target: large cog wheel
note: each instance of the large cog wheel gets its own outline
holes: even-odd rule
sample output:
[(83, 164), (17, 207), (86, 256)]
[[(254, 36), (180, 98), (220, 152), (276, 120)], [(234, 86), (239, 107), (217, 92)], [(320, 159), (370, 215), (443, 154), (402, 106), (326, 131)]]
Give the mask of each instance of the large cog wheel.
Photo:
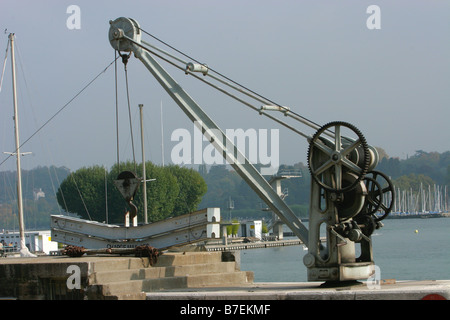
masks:
[[(322, 187), (328, 191), (338, 193), (348, 192), (356, 187), (358, 183), (362, 180), (369, 169), (371, 159), (369, 147), (363, 134), (354, 126), (348, 122), (335, 121), (327, 124), (320, 128), (313, 136), (310, 141), (308, 152), (308, 164), (312, 178)], [(350, 172), (355, 174), (356, 178), (353, 182), (344, 184), (343, 173)], [(325, 132), (334, 132), (334, 139), (326, 136)], [(343, 136), (343, 130), (349, 133), (350, 136)]]

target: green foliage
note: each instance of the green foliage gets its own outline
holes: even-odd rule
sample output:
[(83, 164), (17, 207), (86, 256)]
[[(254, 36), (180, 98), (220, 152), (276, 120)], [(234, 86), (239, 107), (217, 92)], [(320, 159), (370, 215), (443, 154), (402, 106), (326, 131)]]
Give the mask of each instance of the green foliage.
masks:
[(100, 199), (105, 199), (105, 168), (98, 166), (88, 168), (84, 167), (69, 175), (61, 184), (57, 192), (57, 197), (58, 203), (70, 213), (77, 214), (86, 219), (91, 219), (97, 221), (103, 221), (105, 217), (106, 204), (104, 200), (100, 202)]
[(267, 224), (264, 222), (263, 221), (262, 228), (262, 233), (265, 234), (269, 232)]
[[(109, 173), (105, 173), (105, 168), (96, 166), (88, 168), (81, 168), (65, 179), (58, 190), (58, 203), (70, 213), (78, 214), (82, 219), (91, 219), (97, 221), (105, 221), (107, 210), (109, 223), (122, 223), (124, 219), (124, 214), (129, 210), (128, 205), (113, 183), (121, 171), (135, 171), (134, 163), (127, 162), (112, 167)], [(148, 221), (153, 222), (195, 211), (207, 189), (206, 184), (200, 174), (194, 170), (183, 168), (176, 166), (162, 167), (146, 162), (146, 180), (151, 179), (157, 180), (147, 182), (147, 199)], [(138, 221), (144, 221), (144, 199), (141, 186), (137, 191), (132, 202), (138, 209)], [(142, 167), (138, 165), (136, 175), (138, 177), (142, 177)], [(109, 209), (106, 210), (106, 203)]]
[[(146, 162), (146, 180), (155, 179), (156, 180), (147, 182), (147, 186), (148, 222), (155, 222), (174, 215), (175, 202), (180, 190), (176, 177), (171, 174), (165, 167), (157, 166), (150, 162)], [(112, 204), (112, 208), (117, 211), (110, 211), (113, 215), (115, 223), (119, 223), (123, 221), (123, 214), (129, 209), (123, 197), (113, 185), (114, 189), (111, 195), (108, 199)], [(138, 207), (138, 221), (143, 221), (144, 205), (144, 198), (142, 192), (142, 187), (140, 187), (137, 192), (132, 202)], [(130, 162), (120, 165), (120, 171), (135, 171), (134, 164)], [(111, 170), (111, 183), (116, 180), (119, 173), (116, 165)], [(142, 167), (139, 164), (136, 175), (142, 178)]]
[(179, 188), (179, 192), (177, 197), (175, 201), (175, 205), (173, 211), (175, 215), (180, 215), (195, 211), (200, 203), (204, 194), (207, 192), (207, 185), (205, 181), (200, 174), (200, 173), (192, 169), (185, 168), (173, 165), (167, 167), (167, 169), (172, 175), (176, 177)]
[(433, 180), (429, 177), (424, 175), (425, 174), (414, 174), (412, 173), (408, 175), (401, 176), (393, 181), (393, 185), (394, 184), (396, 188), (400, 188), (402, 190), (408, 190), (412, 189), (415, 192), (419, 190), (421, 185), (424, 187), (430, 185), (432, 186), (434, 184)]
[(407, 176), (411, 174), (424, 175), (432, 179), (434, 183), (441, 185), (450, 185), (450, 151), (448, 151), (443, 153), (433, 152), (428, 153), (422, 150), (418, 150), (413, 156), (409, 157), (405, 160), (400, 160), (397, 158), (383, 158), (380, 162), (376, 170), (384, 172), (393, 179), (397, 179), (401, 176)]
[(235, 219), (232, 222), (233, 224), (226, 226), (227, 231), (227, 235), (237, 235), (239, 230), (239, 221)]

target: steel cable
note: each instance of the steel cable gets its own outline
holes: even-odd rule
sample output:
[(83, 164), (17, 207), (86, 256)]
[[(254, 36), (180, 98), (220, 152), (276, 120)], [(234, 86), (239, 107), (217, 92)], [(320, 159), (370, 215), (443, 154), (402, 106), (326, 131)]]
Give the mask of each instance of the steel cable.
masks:
[[(302, 116), (296, 112), (286, 108), (280, 104), (275, 102), (239, 83), (226, 76), (223, 74), (208, 66), (208, 70), (216, 74), (230, 82), (251, 93), (256, 96), (281, 108), (284, 110), (289, 112), (293, 114), (297, 117), (303, 120), (303, 123), (312, 127), (315, 129), (319, 129), (322, 126), (315, 122)], [(192, 57), (177, 49), (171, 45), (157, 37), (152, 34), (141, 28), (140, 29), (141, 31), (154, 39), (180, 54), (189, 59), (199, 64), (205, 65), (196, 59)], [(176, 59), (175, 57), (171, 56), (172, 58)], [(215, 79), (219, 81), (221, 80)]]
[[(113, 65), (116, 60), (115, 58), (111, 63), (108, 64), (106, 68), (105, 68), (92, 79), (65, 104), (52, 116), (40, 127), (29, 137), (12, 153), (14, 153), (28, 142), (39, 132), (46, 126), (55, 118), (67, 107), (82, 93), (91, 85), (104, 73), (105, 73), (110, 66)], [(9, 156), (5, 158), (1, 163), (0, 161), (0, 166), (4, 164), (12, 155), (11, 153)]]

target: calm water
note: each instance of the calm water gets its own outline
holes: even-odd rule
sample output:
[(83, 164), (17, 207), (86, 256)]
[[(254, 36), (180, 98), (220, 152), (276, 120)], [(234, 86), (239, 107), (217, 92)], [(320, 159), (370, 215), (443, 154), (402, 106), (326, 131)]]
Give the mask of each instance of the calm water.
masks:
[[(383, 220), (384, 227), (378, 230), (372, 235), (373, 245), (373, 253), (375, 264), (380, 267), (381, 279), (414, 280), (427, 280), (450, 279), (450, 218), (430, 218), (428, 219), (391, 219)], [(307, 251), (303, 250), (303, 245), (262, 249), (241, 250), (241, 270), (254, 271), (255, 282), (300, 282), (307, 281), (307, 272), (302, 260)]]

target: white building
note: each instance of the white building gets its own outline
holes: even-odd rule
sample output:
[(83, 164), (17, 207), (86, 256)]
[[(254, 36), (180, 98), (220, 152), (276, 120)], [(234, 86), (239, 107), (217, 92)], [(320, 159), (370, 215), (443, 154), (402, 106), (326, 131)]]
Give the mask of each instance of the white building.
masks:
[[(50, 254), (50, 251), (58, 251), (58, 243), (51, 240), (51, 230), (45, 230), (43, 231), (25, 231), (25, 244), (28, 248), (30, 252), (35, 253), (41, 253)], [(17, 249), (15, 250), (20, 250), (20, 237), (19, 232), (9, 232), (8, 231), (0, 233), (0, 239), (6, 246), (11, 245)]]
[(42, 190), (41, 188), (37, 189), (34, 189), (33, 192), (34, 200), (36, 201), (40, 199), (38, 198), (45, 198), (45, 194)]
[(240, 236), (243, 237), (252, 237), (256, 238), (260, 240), (262, 239), (262, 220), (255, 220), (253, 221), (246, 221), (241, 223), (240, 230)]

